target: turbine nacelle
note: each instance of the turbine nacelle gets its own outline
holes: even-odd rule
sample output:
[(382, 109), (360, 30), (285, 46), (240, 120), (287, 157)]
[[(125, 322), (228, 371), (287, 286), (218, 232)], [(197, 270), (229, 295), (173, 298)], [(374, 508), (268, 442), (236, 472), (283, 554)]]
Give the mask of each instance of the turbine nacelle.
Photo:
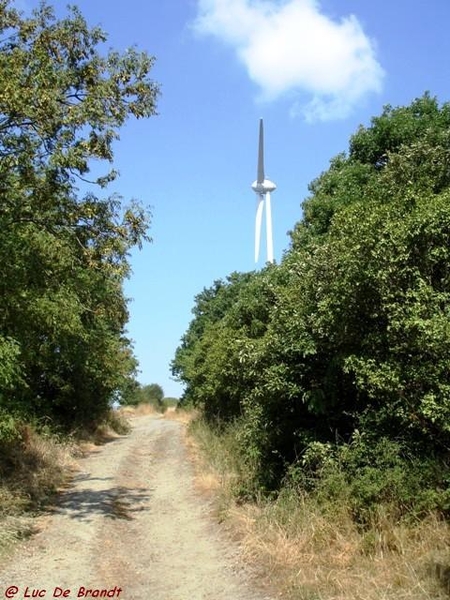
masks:
[(276, 185), (271, 181), (267, 179), (265, 179), (261, 182), (255, 181), (251, 186), (254, 191), (259, 194), (265, 194), (268, 192), (272, 192), (276, 189)]

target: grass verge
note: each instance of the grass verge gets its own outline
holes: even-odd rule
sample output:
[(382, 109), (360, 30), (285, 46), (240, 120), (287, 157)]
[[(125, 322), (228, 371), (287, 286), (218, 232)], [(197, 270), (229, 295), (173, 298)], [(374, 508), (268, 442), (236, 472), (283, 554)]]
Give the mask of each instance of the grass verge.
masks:
[(14, 434), (0, 442), (0, 556), (8, 552), (17, 541), (29, 536), (36, 531), (37, 523), (35, 518), (54, 497), (57, 491), (66, 485), (77, 468), (77, 458), (85, 454), (93, 445), (97, 445), (117, 434), (126, 434), (131, 429), (126, 416), (118, 412), (111, 411), (97, 427), (91, 430), (76, 431), (72, 436), (54, 435), (47, 430), (39, 432), (29, 424), (16, 423)]
[(13, 543), (33, 533), (37, 527), (33, 517), (52, 498), (54, 494), (67, 480), (75, 465), (75, 443), (67, 441), (62, 442), (53, 437), (40, 435), (28, 425), (19, 427), (18, 437), (2, 444), (0, 463), (0, 554), (6, 552)]
[(242, 502), (236, 492), (251, 474), (240, 458), (238, 441), (239, 435), (238, 426), (234, 426), (220, 434), (211, 430), (202, 420), (197, 419), (189, 425), (189, 444), (199, 472), (198, 479), (201, 488), (216, 495), (221, 519), (226, 521), (240, 541), (244, 554), (249, 561), (260, 566), (269, 584), (277, 590), (281, 597), (296, 600), (448, 600), (450, 593), (450, 526), (436, 514), (429, 514), (426, 518), (408, 523), (396, 521), (380, 507), (369, 525), (362, 528), (352, 519), (351, 508), (344, 502), (319, 502), (291, 486), (286, 486), (277, 496), (270, 499), (262, 497), (252, 502)]

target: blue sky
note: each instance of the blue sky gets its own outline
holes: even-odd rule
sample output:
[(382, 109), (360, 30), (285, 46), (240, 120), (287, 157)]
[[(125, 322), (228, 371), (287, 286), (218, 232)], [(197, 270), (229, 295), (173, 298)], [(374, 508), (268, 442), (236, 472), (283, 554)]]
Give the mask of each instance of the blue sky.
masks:
[[(374, 3), (357, 0), (132, 0), (81, 0), (75, 2), (91, 25), (99, 25), (108, 33), (108, 45), (119, 51), (134, 45), (157, 57), (152, 78), (161, 84), (159, 115), (145, 121), (128, 121), (115, 148), (115, 165), (121, 175), (110, 189), (127, 199), (136, 198), (153, 207), (152, 243), (131, 255), (133, 274), (126, 284), (126, 295), (131, 298), (129, 331), (140, 363), (140, 382), (161, 384), (167, 396), (179, 396), (183, 388), (171, 378), (169, 364), (189, 323), (195, 294), (234, 271), (249, 271), (264, 265), (264, 251), (257, 266), (254, 262), (254, 226), (256, 198), (250, 187), (256, 175), (258, 120), (264, 117), (266, 173), (278, 186), (272, 197), (275, 258), (278, 262), (289, 245), (288, 232), (301, 217), (301, 202), (307, 195), (307, 185), (325, 169), (334, 155), (347, 149), (349, 137), (360, 124), (366, 124), (387, 105), (405, 105), (428, 90), (442, 102), (450, 100), (450, 2), (446, 0), (397, 0)], [(37, 0), (17, 0), (17, 5), (27, 9), (37, 6)], [(62, 15), (67, 2), (56, 0), (51, 2)]]

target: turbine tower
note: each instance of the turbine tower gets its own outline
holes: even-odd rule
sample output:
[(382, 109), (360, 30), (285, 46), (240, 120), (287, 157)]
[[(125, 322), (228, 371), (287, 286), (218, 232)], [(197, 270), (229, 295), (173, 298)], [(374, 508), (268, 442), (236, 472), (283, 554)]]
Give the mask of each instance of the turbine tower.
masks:
[(261, 232), (264, 204), (266, 209), (266, 227), (267, 249), (267, 262), (274, 263), (273, 250), (272, 223), (271, 208), (271, 198), (270, 194), (276, 189), (276, 185), (271, 181), (265, 178), (264, 165), (264, 142), (263, 119), (260, 119), (259, 128), (259, 144), (258, 155), (257, 180), (252, 184), (252, 188), (258, 196), (258, 202), (256, 214), (255, 229), (255, 262), (258, 262), (261, 237)]

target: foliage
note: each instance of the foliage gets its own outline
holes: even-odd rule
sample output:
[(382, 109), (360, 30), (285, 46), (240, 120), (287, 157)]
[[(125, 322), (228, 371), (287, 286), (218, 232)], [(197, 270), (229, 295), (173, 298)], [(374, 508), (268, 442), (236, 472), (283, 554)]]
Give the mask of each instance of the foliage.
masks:
[(123, 397), (121, 403), (123, 405), (135, 406), (148, 404), (158, 411), (163, 412), (170, 408), (176, 408), (179, 404), (179, 399), (172, 397), (165, 397), (163, 388), (159, 384), (155, 383), (146, 385), (142, 385), (133, 380), (133, 384), (130, 388), (130, 393)]
[(125, 415), (120, 411), (111, 409), (105, 416), (104, 419), (97, 428), (94, 433), (94, 439), (98, 439), (102, 442), (102, 436), (107, 437), (108, 433), (111, 431), (120, 435), (125, 435), (131, 433), (131, 426)]
[(351, 439), (346, 444), (336, 444), (313, 441), (306, 448), (301, 458), (289, 467), (284, 483), (285, 487), (305, 493), (319, 505), (330, 509), (330, 505), (345, 506), (357, 524), (363, 528), (370, 527), (376, 520), (381, 508), (390, 521), (395, 522), (402, 520), (414, 522), (434, 511), (447, 515), (450, 507), (450, 494), (446, 485), (436, 486), (436, 481), (441, 481), (444, 485), (448, 480), (448, 467), (431, 457), (415, 455), (407, 444), (384, 437), (374, 437), (356, 430)]
[[(65, 18), (57, 20), (52, 8), (43, 2), (27, 19), (14, 9), (10, 0), (0, 2), (0, 225), (2, 232), (0, 243), (0, 259), (2, 266), (0, 324), (0, 407), (3, 411), (42, 416), (68, 427), (102, 418), (112, 399), (125, 393), (134, 375), (136, 364), (125, 330), (128, 314), (122, 284), (130, 269), (127, 257), (130, 249), (148, 239), (149, 213), (136, 203), (124, 208), (118, 196), (100, 197), (91, 191), (81, 195), (77, 185), (88, 180), (92, 160), (113, 162), (113, 141), (118, 140), (118, 130), (130, 116), (147, 117), (155, 113), (158, 87), (148, 78), (154, 59), (136, 50), (102, 52), (106, 36), (99, 28), (90, 29), (79, 11), (72, 7)], [(116, 177), (115, 170), (110, 170), (92, 182), (103, 188)]]
[(147, 385), (143, 387), (143, 391), (147, 402), (154, 401), (158, 403), (162, 403), (164, 397), (164, 393), (163, 389), (159, 384), (153, 383), (154, 384)]
[(161, 410), (163, 408), (164, 392), (162, 387), (156, 383), (145, 385), (136, 384), (133, 394), (126, 398), (125, 402), (122, 403), (135, 406), (139, 404), (149, 404)]
[[(259, 489), (276, 490), (294, 464), (305, 489), (332, 495), (333, 489), (353, 494), (355, 518), (362, 519), (381, 501), (398, 515), (415, 510), (419, 515), (433, 508), (448, 513), (448, 481), (445, 474), (449, 458), (450, 389), (448, 378), (450, 359), (450, 165), (449, 156), (450, 107), (425, 94), (407, 107), (388, 108), (367, 127), (361, 127), (351, 139), (348, 155), (343, 153), (331, 161), (330, 168), (310, 185), (311, 196), (305, 200), (303, 218), (292, 231), (292, 244), (281, 263), (256, 273), (236, 274), (198, 295), (192, 321), (173, 362), (173, 371), (186, 385), (185, 399), (202, 408), (209, 422), (221, 425), (238, 420), (240, 447), (252, 468)], [(311, 481), (311, 459), (322, 465)], [(324, 470), (321, 452), (333, 468)]]
[(179, 400), (177, 397), (167, 397), (167, 396), (163, 398), (163, 403), (168, 407), (174, 407), (174, 408), (178, 406)]

